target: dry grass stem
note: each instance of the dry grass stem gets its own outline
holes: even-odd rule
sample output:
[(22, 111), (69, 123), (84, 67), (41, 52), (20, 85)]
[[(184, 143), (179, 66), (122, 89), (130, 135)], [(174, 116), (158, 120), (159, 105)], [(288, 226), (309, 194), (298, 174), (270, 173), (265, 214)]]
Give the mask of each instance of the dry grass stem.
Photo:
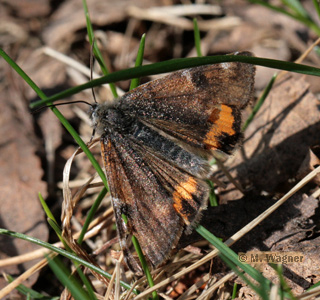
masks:
[(197, 290), (204, 284), (209, 281), (210, 277), (210, 274), (205, 274), (202, 278), (185, 291), (177, 300), (185, 300), (187, 299)]
[[(52, 57), (68, 66), (84, 75), (88, 78), (90, 78), (91, 72), (89, 68), (78, 62), (72, 58), (47, 46), (46, 46), (41, 49), (43, 53), (51, 57)], [(96, 79), (102, 76), (100, 75), (95, 72), (92, 73), (93, 79)], [(111, 92), (109, 84), (105, 84), (100, 86), (105, 88), (110, 92)], [(124, 92), (119, 88), (117, 88), (118, 95), (122, 95)]]
[[(18, 277), (17, 278), (2, 289), (0, 291), (0, 299), (5, 299), (3, 298), (15, 289), (32, 275), (37, 272), (41, 270), (44, 266), (46, 266), (48, 262), (47, 259), (42, 259), (41, 261), (37, 263), (33, 266), (27, 270)], [(51, 253), (48, 257), (52, 258), (57, 255), (55, 253)]]
[(230, 273), (226, 275), (202, 293), (197, 299), (199, 300), (203, 300), (210, 296), (212, 293), (222, 285), (232, 278), (235, 274), (234, 272), (230, 272)]
[(296, 299), (306, 300), (311, 299), (318, 299), (320, 298), (316, 298), (320, 295), (320, 288), (318, 285), (318, 287), (311, 289), (313, 290), (307, 291), (301, 295), (297, 296), (296, 295)]
[[(147, 9), (143, 8), (143, 9), (136, 7), (129, 7), (128, 12), (129, 16), (136, 18), (140, 20), (147, 20), (161, 23), (177, 27), (186, 30), (193, 30), (193, 23), (192, 21), (182, 17), (178, 17), (172, 14), (168, 18), (168, 12), (159, 10), (151, 9)], [(198, 21), (198, 26), (200, 30), (206, 31), (214, 28), (217, 30), (229, 30), (235, 27), (240, 25), (241, 19), (237, 17), (225, 17), (220, 19), (205, 21)]]

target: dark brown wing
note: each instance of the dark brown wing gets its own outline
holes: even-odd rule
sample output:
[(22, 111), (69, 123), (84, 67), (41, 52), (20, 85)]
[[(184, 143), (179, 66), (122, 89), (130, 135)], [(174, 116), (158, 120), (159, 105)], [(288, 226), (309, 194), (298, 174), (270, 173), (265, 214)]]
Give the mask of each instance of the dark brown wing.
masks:
[[(178, 71), (157, 80), (151, 81), (125, 94), (120, 100), (119, 108), (136, 116), (148, 118), (154, 118), (192, 125), (205, 124), (212, 114), (213, 109), (218, 105), (223, 104), (240, 108), (244, 107), (252, 97), (254, 81), (255, 67), (249, 64), (236, 62), (231, 62), (202, 66)], [(238, 55), (252, 55), (247, 52), (243, 52)]]
[(154, 129), (150, 127), (150, 124), (144, 124), (138, 120), (131, 123), (131, 129), (129, 134), (128, 132), (128, 136), (130, 136), (145, 147), (153, 149), (153, 151), (157, 153), (157, 156), (169, 162), (185, 172), (187, 172), (196, 177), (203, 178), (208, 178), (210, 175), (210, 164), (204, 158), (200, 157), (196, 154), (189, 151), (175, 142), (169, 139), (165, 136), (159, 133), (159, 131)]
[[(118, 232), (120, 239), (120, 245), (124, 252), (128, 266), (136, 272), (142, 271), (128, 249), (127, 243), (128, 236), (133, 233), (137, 238), (144, 253), (155, 267), (166, 259), (177, 242), (183, 230), (183, 225), (173, 206), (173, 203), (169, 193), (164, 189), (152, 171), (144, 162), (140, 154), (136, 152), (129, 146), (127, 141), (120, 134), (115, 134), (106, 138), (102, 139), (101, 143), (103, 159), (105, 164), (106, 172), (112, 197)], [(126, 215), (128, 219), (128, 224), (125, 224), (122, 218), (122, 214)]]
[[(204, 66), (183, 70), (143, 85), (127, 93), (120, 99), (119, 108), (155, 127), (179, 139), (188, 143), (188, 138), (193, 146), (208, 150), (217, 149), (230, 153), (241, 136), (240, 132), (241, 120), (241, 109), (246, 106), (253, 95), (255, 67), (249, 64), (236, 62), (230, 62)], [(242, 52), (237, 55), (251, 55), (250, 53)]]
[(159, 181), (162, 187), (163, 187), (168, 191), (174, 207), (177, 213), (183, 220), (186, 225), (191, 225), (198, 221), (201, 215), (201, 211), (206, 207), (209, 194), (209, 188), (206, 182), (177, 167), (162, 156), (155, 149), (151, 148), (140, 142), (135, 138), (131, 136), (128, 136), (132, 148), (136, 151), (141, 154), (145, 163), (149, 166), (153, 173)]
[[(194, 147), (195, 149), (199, 149), (210, 152), (213, 150), (220, 150), (225, 153), (230, 154), (241, 137), (241, 112), (238, 107), (221, 104), (214, 107), (211, 115), (205, 124), (191, 125), (178, 123), (174, 121), (157, 119), (144, 119), (143, 121), (145, 124), (157, 129), (179, 140), (185, 144)], [(193, 151), (191, 147), (189, 151)]]
[[(101, 139), (102, 153), (111, 192), (120, 242), (125, 255), (128, 266), (136, 272), (141, 270), (128, 249), (127, 242), (129, 234), (134, 234), (137, 238), (144, 253), (155, 267), (167, 259), (171, 251), (176, 245), (184, 227), (183, 223), (189, 224), (199, 219), (200, 213), (205, 206), (208, 196), (208, 187), (204, 182), (173, 166), (154, 153), (152, 149), (145, 146), (131, 136), (124, 136), (115, 132)], [(126, 225), (121, 217), (122, 213), (127, 216), (128, 221)]]

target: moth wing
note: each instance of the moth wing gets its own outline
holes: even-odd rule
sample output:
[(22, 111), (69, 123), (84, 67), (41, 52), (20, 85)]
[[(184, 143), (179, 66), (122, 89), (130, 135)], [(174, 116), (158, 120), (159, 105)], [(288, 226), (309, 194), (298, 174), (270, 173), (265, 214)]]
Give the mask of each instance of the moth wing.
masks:
[[(136, 272), (140, 272), (141, 268), (133, 257), (127, 246), (128, 242), (127, 240), (130, 234), (135, 234), (144, 253), (154, 266), (158, 265), (168, 257), (172, 249), (177, 243), (181, 235), (183, 228), (183, 224), (176, 212), (168, 192), (160, 183), (150, 167), (144, 161), (140, 153), (136, 152), (122, 135), (114, 133), (101, 139), (102, 154), (112, 198), (118, 232), (120, 239), (120, 245), (125, 255), (126, 261), (129, 267)], [(126, 224), (122, 218), (122, 214), (127, 215), (128, 223)]]
[[(246, 106), (253, 95), (255, 67), (249, 64), (236, 62), (229, 62), (192, 68), (176, 72), (157, 80), (151, 81), (127, 93), (120, 99), (119, 108), (136, 117), (148, 124), (152, 125), (179, 140), (195, 147), (209, 151), (217, 149), (229, 154), (241, 137), (240, 131), (241, 121), (241, 109)], [(237, 55), (252, 55), (247, 52), (242, 52)]]
[(150, 169), (161, 185), (168, 193), (171, 202), (176, 212), (182, 219), (186, 225), (193, 225), (200, 220), (202, 210), (206, 207), (209, 194), (209, 186), (205, 181), (191, 174), (185, 170), (180, 168), (161, 155), (156, 149), (147, 146), (139, 141), (134, 137), (128, 135), (128, 138), (131, 142), (131, 147), (143, 157), (144, 162)]
[(157, 119), (143, 119), (142, 122), (151, 127), (174, 138), (179, 141), (187, 147), (189, 151), (197, 153), (198, 149), (211, 155), (212, 151), (219, 150), (230, 155), (242, 136), (241, 129), (241, 112), (239, 108), (222, 104), (212, 109), (212, 114), (205, 124), (194, 125), (177, 123), (176, 121)]
[[(219, 109), (221, 104), (231, 107), (236, 107), (239, 109), (245, 107), (253, 95), (255, 67), (247, 63), (233, 62), (201, 66), (178, 71), (157, 80), (151, 81), (138, 87), (122, 96), (119, 103), (119, 108), (125, 111), (129, 114), (146, 119), (156, 119), (172, 121), (177, 123), (193, 125), (205, 125), (208, 119), (210, 119), (214, 110)], [(241, 52), (237, 55), (252, 55), (248, 52)]]

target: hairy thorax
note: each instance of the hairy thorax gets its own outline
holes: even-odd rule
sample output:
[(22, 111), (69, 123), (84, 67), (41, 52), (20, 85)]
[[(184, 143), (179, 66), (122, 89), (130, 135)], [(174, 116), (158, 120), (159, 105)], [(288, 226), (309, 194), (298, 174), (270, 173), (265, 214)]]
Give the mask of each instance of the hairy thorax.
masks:
[(103, 135), (109, 132), (113, 131), (122, 132), (127, 130), (131, 125), (133, 121), (132, 117), (116, 108), (113, 104), (103, 103), (105, 104), (95, 104), (91, 106), (90, 113), (90, 119), (91, 117), (93, 127), (96, 129), (99, 135)]

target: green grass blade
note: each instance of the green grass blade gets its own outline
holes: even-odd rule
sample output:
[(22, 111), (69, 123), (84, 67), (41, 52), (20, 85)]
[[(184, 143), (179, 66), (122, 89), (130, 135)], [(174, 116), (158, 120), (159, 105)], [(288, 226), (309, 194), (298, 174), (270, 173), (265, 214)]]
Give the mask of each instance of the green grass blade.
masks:
[(289, 62), (263, 58), (234, 55), (221, 55), (217, 56), (211, 56), (176, 59), (127, 69), (115, 72), (89, 82), (67, 90), (57, 94), (51, 97), (46, 100), (42, 100), (31, 104), (30, 107), (35, 108), (46, 104), (50, 102), (65, 98), (86, 89), (101, 85), (107, 83), (130, 79), (133, 78), (175, 71), (185, 68), (190, 68), (203, 65), (226, 62), (243, 62), (283, 70), (309, 75), (320, 76), (320, 69), (306, 65)]
[(320, 281), (318, 282), (317, 283), (313, 285), (305, 291), (307, 291), (307, 292), (315, 288), (320, 286)]
[(49, 218), (48, 217), (47, 221), (51, 227), (55, 232), (58, 237), (63, 244), (66, 250), (70, 252), (71, 252), (71, 250), (68, 246), (66, 242), (64, 240), (61, 234), (61, 229), (57, 223), (53, 220)]
[(47, 204), (43, 198), (40, 192), (38, 194), (40, 202), (48, 218), (49, 218), (55, 222), (56, 224), (57, 222), (48, 206), (47, 205)]
[[(154, 282), (150, 271), (149, 269), (145, 258), (139, 243), (136, 237), (134, 236), (132, 236), (132, 242), (137, 253), (147, 280), (149, 286), (152, 287), (154, 286)], [(158, 295), (156, 291), (153, 291), (152, 294), (152, 299), (157, 300), (159, 299)]]
[(287, 6), (291, 8), (291, 10), (295, 12), (297, 16), (299, 16), (303, 18), (308, 19), (311, 21), (311, 18), (307, 12), (301, 4), (300, 1), (294, 0), (282, 0), (283, 3)]
[(219, 205), (218, 204), (218, 203), (216, 195), (214, 189), (214, 184), (211, 180), (207, 180), (208, 185), (210, 186), (209, 201), (210, 206), (214, 207)]
[[(89, 159), (94, 167), (101, 178), (106, 188), (108, 185), (106, 177), (99, 164), (94, 157), (86, 145), (71, 125), (64, 117), (56, 107), (52, 107), (50, 108), (60, 121), (67, 130), (75, 140)], [(39, 102), (43, 101), (50, 105), (52, 102), (32, 80), (1, 48), (0, 50), (0, 54), (12, 67), (34, 90), (42, 100), (38, 101)], [(32, 107), (32, 104), (29, 106)]]
[(195, 45), (197, 53), (198, 58), (199, 57), (202, 57), (201, 45), (201, 41), (199, 28), (198, 26), (197, 19), (195, 18), (193, 19), (194, 31), (194, 35)]
[[(64, 247), (67, 251), (71, 253), (73, 252), (72, 250), (65, 241), (62, 236), (61, 230), (55, 219), (46, 204), (40, 193), (39, 192), (39, 197), (42, 205), (48, 217), (48, 222), (51, 227), (52, 227), (62, 243), (63, 243)], [(77, 268), (77, 271), (80, 277), (87, 288), (88, 292), (91, 296), (91, 299), (94, 294), (92, 287), (90, 283), (80, 268)], [(73, 261), (74, 265), (78, 267), (80, 266), (77, 262)]]
[[(29, 288), (22, 284), (21, 284), (16, 287), (16, 290), (23, 295), (28, 296), (28, 294), (31, 299), (40, 300), (59, 300), (60, 298), (61, 297), (57, 297), (47, 296), (42, 294), (30, 288)], [(13, 282), (14, 280), (15, 279), (11, 276), (7, 274), (5, 274), (5, 276), (9, 283)]]
[[(239, 276), (254, 290), (259, 294), (262, 299), (268, 299), (268, 296), (267, 296), (271, 282), (267, 279), (259, 272), (249, 265), (243, 263), (239, 261), (238, 255), (235, 253), (228, 247), (216, 237), (203, 227), (204, 226), (199, 225), (196, 229), (197, 232), (219, 250), (219, 255), (225, 262)], [(237, 267), (241, 268), (242, 270), (250, 276), (261, 285), (259, 286), (256, 285), (240, 272)]]
[(246, 273), (259, 282), (268, 281), (267, 279), (263, 277), (260, 273), (249, 265), (241, 263), (238, 258), (237, 254), (235, 253), (228, 247), (216, 237), (213, 235), (206, 229), (203, 226), (199, 225), (196, 229), (197, 232), (208, 241), (218, 249), (223, 255), (228, 257), (228, 259), (233, 262), (232, 263), (236, 265), (246, 272)]
[(91, 207), (87, 216), (84, 224), (82, 228), (81, 232), (77, 241), (79, 245), (83, 242), (83, 240), (84, 236), (87, 231), (90, 224), (93, 219), (94, 216), (104, 197), (107, 193), (108, 191), (106, 187), (104, 187), (99, 194), (93, 205)]
[[(50, 250), (56, 253), (68, 258), (68, 259), (73, 260), (82, 265), (98, 273), (107, 278), (111, 279), (112, 276), (108, 273), (97, 267), (78, 257), (74, 254), (70, 253), (67, 251), (57, 247), (33, 237), (30, 237), (21, 233), (16, 232), (1, 228), (0, 229), (0, 234), (1, 234), (24, 240), (30, 242)], [(121, 281), (120, 284), (125, 288), (129, 290), (131, 286)], [(135, 289), (132, 291), (136, 294), (140, 293)]]
[(48, 263), (50, 267), (60, 282), (65, 286), (66, 286), (71, 293), (75, 300), (92, 300), (97, 298), (95, 297), (93, 298), (89, 297), (88, 293), (84, 290), (82, 286), (79, 282), (74, 276), (71, 276), (71, 274), (64, 264), (61, 261), (57, 256), (53, 259), (52, 259), (47, 256)]
[[(138, 256), (143, 270), (146, 276), (148, 283), (150, 287), (154, 286), (153, 278), (149, 269), (145, 258), (139, 243), (136, 237), (133, 235), (131, 239)], [(157, 300), (158, 298), (157, 292), (153, 290), (152, 295), (153, 299)], [(127, 224), (128, 222), (127, 216), (123, 214), (122, 213), (122, 217), (125, 223)]]
[(4, 58), (7, 62), (22, 78), (37, 94), (41, 99), (43, 99), (47, 98), (45, 94), (42, 91), (32, 80), (14, 61), (9, 57), (4, 50), (0, 48), (0, 56)]
[(60, 240), (63, 244), (66, 250), (67, 249), (70, 253), (71, 251), (66, 242), (64, 240), (61, 234), (61, 229), (58, 224), (56, 220), (50, 210), (43, 198), (41, 194), (39, 192), (39, 197), (42, 207), (43, 207), (48, 219), (47, 220), (49, 224), (53, 229)]
[[(110, 74), (109, 73), (106, 63), (105, 63), (102, 55), (99, 48), (97, 46), (94, 39), (94, 34), (92, 25), (89, 14), (88, 7), (86, 1), (87, 0), (82, 0), (84, 10), (86, 19), (87, 29), (90, 45), (94, 44), (93, 45), (93, 52), (97, 60), (104, 75)], [(111, 83), (109, 85), (111, 90), (114, 97), (117, 98), (118, 96), (115, 85)]]
[(311, 17), (303, 17), (300, 13), (298, 14), (294, 14), (286, 10), (276, 6), (274, 6), (270, 4), (265, 1), (259, 0), (248, 0), (249, 2), (261, 5), (266, 7), (279, 13), (281, 13), (290, 17), (304, 24), (314, 31), (316, 34), (320, 36), (320, 27), (309, 18)]
[(245, 122), (242, 128), (242, 131), (245, 131), (246, 129), (252, 121), (259, 110), (263, 104), (265, 100), (269, 94), (276, 79), (278, 74), (275, 74), (271, 79), (269, 82), (262, 95), (255, 105), (251, 113)]
[(59, 119), (64, 126), (72, 136), (81, 148), (88, 158), (100, 177), (104, 184), (107, 189), (108, 185), (107, 180), (105, 174), (101, 168), (99, 164), (90, 151), (87, 146), (83, 141), (78, 134), (65, 118), (64, 118), (60, 112), (56, 112), (57, 108), (52, 109)]
[(261, 281), (257, 280), (259, 284), (260, 285), (256, 285), (253, 281), (250, 281), (248, 277), (236, 267), (232, 260), (228, 259), (231, 258), (221, 253), (219, 255), (221, 258), (226, 264), (228, 266), (245, 282), (246, 282), (249, 287), (253, 290), (264, 300), (269, 300), (268, 293), (269, 295), (270, 289), (270, 284), (266, 284), (266, 280)]
[(280, 292), (282, 291), (282, 290), (286, 292), (282, 294), (283, 299), (285, 296), (287, 300), (288, 298), (294, 300), (296, 299), (293, 294), (290, 287), (287, 284), (283, 274), (283, 269), (282, 265), (272, 264), (270, 263), (269, 265), (275, 270), (279, 278), (279, 282), (282, 289)]
[[(136, 57), (135, 67), (141, 66), (143, 61), (144, 50), (145, 44), (145, 34), (143, 34), (141, 38), (140, 45), (138, 50), (137, 59)], [(130, 86), (130, 90), (134, 89), (135, 88), (140, 84), (140, 79), (138, 78), (133, 78), (131, 81)]]
[(267, 8), (282, 14), (285, 15), (286, 15), (292, 18), (296, 18), (293, 14), (284, 9), (270, 4), (266, 1), (260, 0), (247, 0), (252, 3), (261, 5), (267, 7)]
[[(91, 284), (91, 283), (87, 277), (86, 277), (81, 268), (81, 265), (73, 261), (76, 267), (76, 270), (83, 284), (85, 285), (87, 293), (89, 294), (90, 299), (96, 299), (96, 297), (94, 293), (94, 290)], [(75, 276), (74, 274), (73, 276)]]
[(231, 299), (235, 299), (237, 295), (238, 289), (238, 284), (236, 283), (235, 282), (233, 286), (233, 290), (232, 294)]
[[(137, 253), (143, 269), (150, 287), (154, 286), (154, 282), (149, 269), (145, 258), (139, 243), (136, 237), (132, 235), (132, 242)], [(143, 34), (141, 39), (139, 48), (135, 64), (136, 67), (142, 65), (144, 52), (145, 40), (145, 34)], [(132, 78), (130, 86), (130, 90), (136, 88), (139, 84), (139, 78)], [(156, 291), (152, 292), (152, 298), (156, 300), (159, 299)], [(124, 214), (123, 217), (124, 220), (126, 224), (128, 222), (127, 218)]]
[(312, 0), (313, 2), (314, 7), (317, 13), (319, 20), (320, 18), (320, 1), (318, 0)]
[[(76, 267), (77, 272), (80, 277), (82, 281), (85, 285), (89, 294), (92, 295), (94, 295), (93, 289), (89, 281), (85, 275), (83, 273), (80, 267), (80, 264), (76, 261), (72, 260), (73, 263)], [(50, 225), (55, 231), (59, 238), (63, 244), (65, 249), (70, 253), (75, 254), (73, 251), (65, 241), (62, 236), (61, 230), (59, 226), (56, 223), (56, 222), (50, 219), (48, 219), (48, 222)]]

